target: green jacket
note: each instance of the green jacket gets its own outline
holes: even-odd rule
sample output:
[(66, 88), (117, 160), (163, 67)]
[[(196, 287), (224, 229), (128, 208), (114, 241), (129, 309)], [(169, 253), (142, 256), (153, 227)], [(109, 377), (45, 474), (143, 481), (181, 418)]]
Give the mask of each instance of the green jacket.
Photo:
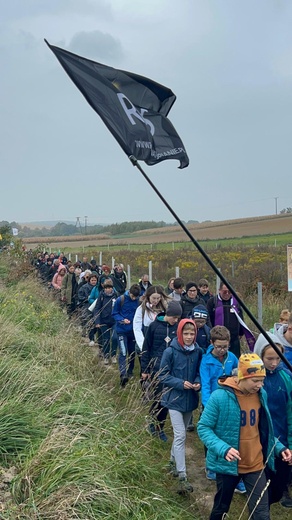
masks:
[[(197, 427), (198, 434), (204, 445), (208, 448), (206, 465), (209, 470), (218, 473), (238, 475), (238, 460), (229, 462), (224, 458), (231, 447), (239, 450), (241, 419), (241, 410), (233, 388), (226, 386), (219, 388), (212, 393), (205, 407)], [(274, 437), (273, 426), (267, 403), (267, 395), (264, 389), (260, 389), (259, 396), (261, 405), (259, 425), (260, 439), (262, 446), (264, 459), (270, 469), (274, 471), (274, 459), (275, 455), (279, 456), (286, 447)]]
[[(68, 305), (72, 303), (73, 299), (76, 295), (76, 294), (78, 287), (78, 280), (77, 276), (73, 273), (67, 272), (69, 273), (66, 273), (63, 279), (61, 289), (61, 298), (65, 298)], [(73, 277), (75, 277), (75, 283), (73, 287), (73, 284)]]

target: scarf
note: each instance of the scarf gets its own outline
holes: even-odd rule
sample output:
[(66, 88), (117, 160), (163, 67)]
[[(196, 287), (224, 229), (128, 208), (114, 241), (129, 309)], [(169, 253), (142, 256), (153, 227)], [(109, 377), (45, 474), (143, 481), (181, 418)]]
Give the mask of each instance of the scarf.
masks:
[[(233, 312), (235, 314), (238, 321), (243, 329), (244, 335), (250, 351), (254, 350), (255, 341), (256, 341), (252, 333), (248, 327), (242, 319), (239, 314), (239, 306), (237, 301), (235, 297), (231, 296), (230, 307), (230, 312)], [(224, 325), (224, 308), (222, 300), (219, 294), (217, 297), (217, 304), (215, 308), (215, 325)]]

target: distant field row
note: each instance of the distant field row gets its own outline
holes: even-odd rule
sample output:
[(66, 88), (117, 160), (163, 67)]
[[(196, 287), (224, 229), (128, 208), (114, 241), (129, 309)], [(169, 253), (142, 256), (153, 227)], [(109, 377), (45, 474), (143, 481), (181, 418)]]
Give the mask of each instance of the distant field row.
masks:
[[(193, 243), (189, 240), (178, 242), (170, 242), (136, 243), (135, 241), (116, 239), (112, 238), (107, 241), (102, 240), (102, 244), (98, 241), (86, 237), (82, 240), (77, 241), (73, 240), (67, 240), (71, 237), (65, 237), (63, 241), (61, 236), (59, 241), (47, 241), (44, 239), (40, 242), (33, 244), (27, 244), (28, 247), (37, 247), (40, 243), (51, 250), (62, 250), (73, 253), (96, 250), (101, 251), (119, 251), (124, 249), (135, 251), (167, 251), (183, 249), (191, 249), (194, 247)], [(233, 248), (237, 248), (245, 246), (257, 246), (285, 247), (292, 244), (292, 232), (280, 234), (252, 236), (248, 237), (207, 240), (198, 240), (199, 244), (206, 250), (209, 250), (228, 247)]]
[[(292, 243), (292, 214), (288, 215), (279, 215), (218, 222), (209, 222), (198, 224), (187, 224), (188, 231), (206, 248), (213, 248), (218, 246), (251, 245), (263, 244), (268, 245), (278, 245)], [(53, 249), (65, 249), (74, 251), (87, 248), (94, 248), (99, 250), (112, 249), (135, 249), (140, 250), (186, 248), (192, 246), (182, 227), (176, 226), (152, 229), (117, 236), (97, 235), (85, 235), (58, 237), (41, 237), (22, 239), (27, 246), (35, 249), (40, 243), (49, 245)]]

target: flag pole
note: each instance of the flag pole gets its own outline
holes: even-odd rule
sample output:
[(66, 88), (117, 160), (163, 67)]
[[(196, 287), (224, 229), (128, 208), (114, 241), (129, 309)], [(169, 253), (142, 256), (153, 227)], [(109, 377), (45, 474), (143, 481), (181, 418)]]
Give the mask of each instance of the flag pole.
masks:
[(292, 366), (282, 352), (272, 340), (267, 333), (249, 310), (240, 297), (239, 297), (234, 289), (216, 266), (211, 259), (190, 232), (169, 204), (144, 171), (136, 158), (130, 154), (129, 158), (133, 166), (136, 166), (145, 179), (155, 192), (163, 203), (167, 208), (194, 245), (217, 275), (235, 298), (254, 324), (263, 335), (268, 342), (274, 349), (278, 355), (292, 373)]

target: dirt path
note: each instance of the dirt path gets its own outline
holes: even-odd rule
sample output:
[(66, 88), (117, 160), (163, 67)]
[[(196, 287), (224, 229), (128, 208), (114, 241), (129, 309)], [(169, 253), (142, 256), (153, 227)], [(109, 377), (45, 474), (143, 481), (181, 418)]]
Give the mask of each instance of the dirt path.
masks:
[(11, 495), (10, 490), (10, 485), (17, 472), (15, 467), (5, 468), (0, 467), (0, 518), (2, 518), (1, 512), (6, 510), (13, 506), (14, 502)]
[[(204, 449), (195, 429), (193, 432), (187, 432), (186, 453), (186, 458), (188, 479), (194, 487), (194, 491), (190, 496), (190, 502), (195, 505), (200, 511), (203, 518), (208, 518), (210, 512), (212, 508), (214, 496), (216, 488), (216, 483), (206, 479), (205, 468), (205, 462)], [(198, 417), (194, 416), (194, 423), (196, 424)]]

